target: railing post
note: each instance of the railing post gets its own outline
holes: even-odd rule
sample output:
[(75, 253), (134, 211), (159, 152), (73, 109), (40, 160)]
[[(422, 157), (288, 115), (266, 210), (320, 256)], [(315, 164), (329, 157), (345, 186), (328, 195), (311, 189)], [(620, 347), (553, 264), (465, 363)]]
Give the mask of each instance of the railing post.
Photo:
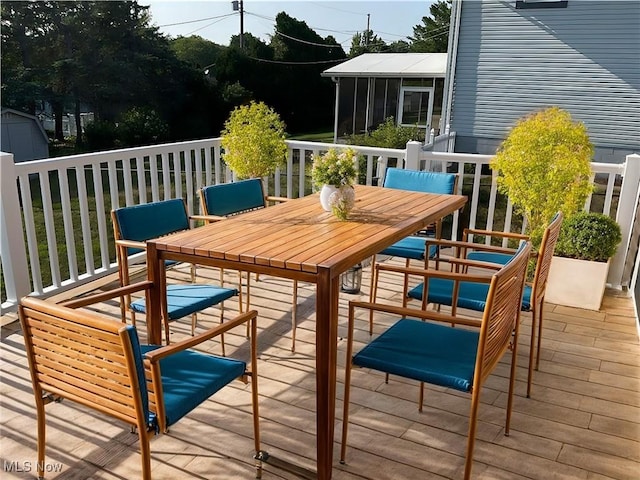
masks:
[(1, 308), (2, 312), (11, 307), (15, 307), (20, 298), (31, 292), (27, 259), (22, 224), (20, 203), (18, 195), (14, 158), (12, 154), (0, 152), (0, 254), (7, 299)]
[(422, 143), (417, 141), (409, 141), (406, 145), (406, 153), (405, 164), (404, 168), (411, 170), (419, 170), (420, 162), (420, 155), (422, 148)]
[(625, 263), (629, 249), (633, 226), (640, 193), (640, 155), (637, 154), (627, 155), (616, 218), (621, 228), (622, 240), (615, 255), (611, 261), (607, 282), (615, 288), (629, 285), (623, 285), (623, 276)]

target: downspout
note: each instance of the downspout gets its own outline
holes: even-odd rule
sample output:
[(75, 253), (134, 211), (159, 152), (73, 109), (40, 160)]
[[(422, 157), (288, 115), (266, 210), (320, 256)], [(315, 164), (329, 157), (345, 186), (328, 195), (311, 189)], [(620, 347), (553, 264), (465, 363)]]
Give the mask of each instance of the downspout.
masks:
[(448, 51), (447, 62), (447, 73), (445, 78), (444, 93), (444, 97), (443, 101), (445, 113), (441, 119), (440, 132), (449, 133), (450, 127), (452, 103), (453, 103), (453, 91), (455, 74), (459, 39), (460, 19), (460, 14), (462, 6), (462, 0), (452, 0), (452, 4), (449, 35), (447, 53)]
[(334, 144), (337, 144), (337, 140), (338, 134), (337, 130), (338, 126), (338, 118), (340, 87), (340, 83), (339, 78), (331, 77), (332, 81), (335, 83), (336, 87), (335, 97), (334, 116)]

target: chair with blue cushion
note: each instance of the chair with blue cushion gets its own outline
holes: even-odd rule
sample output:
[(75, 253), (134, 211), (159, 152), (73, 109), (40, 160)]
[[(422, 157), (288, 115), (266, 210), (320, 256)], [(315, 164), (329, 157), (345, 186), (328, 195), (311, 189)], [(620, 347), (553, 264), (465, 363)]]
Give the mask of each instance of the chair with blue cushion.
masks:
[[(199, 192), (202, 215), (194, 215), (190, 218), (207, 222), (220, 221), (232, 216), (267, 207), (268, 202), (286, 202), (288, 198), (265, 195), (262, 179), (254, 178), (235, 182), (218, 184), (203, 187)], [(297, 302), (297, 280), (294, 280), (293, 287), (292, 316), (292, 345), (291, 350), (295, 351), (296, 318)], [(250, 309), (250, 278), (247, 274), (246, 309)]]
[[(49, 301), (27, 297), (22, 299), (19, 311), (35, 397), (37, 416), (37, 438), (38, 476), (43, 479), (45, 460), (45, 405), (65, 399), (88, 407), (130, 425), (138, 434), (140, 443), (142, 472), (137, 478), (151, 479), (150, 439), (154, 434), (167, 433), (169, 428), (219, 390), (238, 378), (251, 384), (255, 452), (260, 451), (260, 438), (258, 409), (256, 327), (257, 312), (253, 311), (242, 314), (224, 324), (208, 330), (192, 338), (166, 346), (140, 344), (135, 326), (125, 324), (108, 316), (83, 308), (95, 303), (153, 288), (153, 283), (145, 281), (59, 305)], [(215, 356), (190, 349), (245, 323), (251, 325), (250, 364), (243, 360)]]
[[(541, 244), (536, 256), (536, 266), (533, 280), (525, 286), (521, 307), (523, 311), (531, 312), (532, 318), (527, 387), (527, 397), (530, 397), (533, 371), (538, 369), (541, 347), (544, 300), (549, 270), (562, 223), (562, 213), (558, 212), (544, 231)], [(424, 288), (422, 283), (410, 290), (407, 296), (423, 301), (423, 306), (427, 303), (450, 305), (455, 313), (456, 307), (480, 311), (485, 309), (487, 290), (486, 286), (462, 282), (457, 293), (453, 291), (453, 284), (445, 280), (434, 280), (429, 282), (427, 296), (424, 295)], [(516, 250), (465, 241), (457, 242), (442, 240), (437, 242), (430, 239), (429, 243), (437, 243), (439, 247), (450, 247), (454, 249), (454, 257), (467, 259), (473, 262), (490, 263), (503, 265), (512, 259)], [(523, 240), (527, 238), (519, 234), (466, 229), (463, 237), (468, 240), (472, 233), (474, 238), (491, 236)], [(457, 295), (457, 302), (452, 299)]]
[[(423, 171), (418, 171), (395, 168), (388, 168), (384, 179), (383, 188), (389, 188), (428, 193), (443, 194), (454, 194), (457, 184), (457, 175), (453, 174)], [(407, 268), (412, 260), (426, 261), (425, 241), (427, 237), (441, 238), (442, 228), (442, 218), (418, 235), (413, 235), (402, 239), (378, 253), (384, 255), (405, 258)], [(372, 275), (370, 295), (370, 302), (376, 302), (378, 274), (374, 255), (372, 259)], [(405, 296), (408, 289), (408, 281), (406, 275), (404, 281), (403, 296)], [(373, 334), (373, 320), (371, 315), (369, 333)], [(435, 253), (433, 249), (429, 253), (429, 257)]]
[[(349, 309), (344, 397), (342, 443), (340, 462), (345, 463), (349, 417), (351, 374), (353, 365), (407, 378), (419, 382), (419, 412), (424, 402), (424, 382), (472, 394), (469, 421), (464, 479), (469, 479), (471, 474), (477, 417), (482, 385), (508, 349), (512, 351), (506, 413), (505, 436), (509, 433), (516, 368), (520, 307), (531, 245), (526, 241), (510, 261), (492, 274), (480, 273), (476, 274), (414, 269), (415, 273), (429, 282), (448, 281), (457, 287), (463, 283), (481, 284), (488, 291), (481, 319), (411, 308), (362, 302), (350, 302)], [(354, 323), (356, 308), (398, 316), (392, 325), (353, 356)]]
[[(146, 241), (191, 228), (184, 199), (172, 199), (120, 208), (111, 212), (116, 246), (120, 283), (124, 286), (130, 284), (129, 267), (129, 256), (146, 250)], [(194, 336), (198, 312), (211, 306), (220, 305), (222, 323), (224, 315), (224, 301), (241, 293), (237, 290), (209, 284), (187, 283), (189, 284), (167, 284), (166, 306), (167, 310), (163, 317), (166, 341), (169, 344), (169, 322), (187, 316), (191, 316), (191, 332)], [(146, 314), (146, 299), (132, 301), (128, 295), (122, 304), (123, 316), (127, 308), (131, 311), (132, 322), (135, 326), (136, 313)], [(242, 302), (240, 297), (239, 302), (239, 311), (242, 312)], [(224, 342), (221, 336), (223, 352), (224, 354)], [(168, 262), (167, 266), (171, 265), (175, 262)]]

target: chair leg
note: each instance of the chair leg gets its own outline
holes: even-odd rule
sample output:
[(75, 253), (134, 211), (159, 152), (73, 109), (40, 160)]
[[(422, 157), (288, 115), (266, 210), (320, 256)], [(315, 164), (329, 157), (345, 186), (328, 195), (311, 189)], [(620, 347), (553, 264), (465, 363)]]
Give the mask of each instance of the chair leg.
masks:
[(147, 429), (143, 426), (138, 429), (138, 433), (140, 445), (141, 460), (142, 466), (142, 480), (151, 480), (151, 465), (150, 442), (150, 438), (151, 433), (147, 431)]
[(298, 281), (294, 279), (293, 284), (293, 288), (292, 311), (292, 341), (291, 352), (295, 352), (296, 331), (297, 325), (297, 303)]
[[(246, 307), (245, 311), (249, 311), (250, 309), (250, 272), (247, 272), (247, 280), (246, 303)], [(250, 329), (249, 324), (247, 324), (246, 337), (249, 338), (250, 334)], [(241, 288), (242, 278), (242, 272), (239, 272), (240, 280), (240, 287), (238, 288)]]
[(46, 423), (44, 403), (42, 396), (42, 391), (36, 393), (37, 426), (37, 461), (38, 459), (37, 470), (38, 478), (40, 479), (44, 478), (44, 474), (46, 439)]
[(418, 409), (419, 413), (422, 413), (423, 409), (424, 399), (424, 382), (420, 382), (419, 393), (419, 407)]
[[(407, 308), (408, 297), (407, 299), (408, 294), (408, 290), (409, 276), (406, 274), (404, 274), (403, 289), (403, 308)], [(410, 259), (407, 258), (405, 264), (405, 268), (409, 268), (410, 266)], [(401, 317), (406, 319), (406, 316)]]
[(541, 354), (541, 348), (543, 315), (544, 297), (536, 308), (539, 312), (538, 317), (538, 330), (537, 351), (535, 367), (535, 371), (539, 369), (539, 362)]
[(195, 336), (195, 332), (197, 321), (197, 314), (195, 313), (194, 312), (191, 316), (191, 335), (194, 336)]
[[(221, 344), (222, 356), (224, 357), (226, 356), (225, 345), (224, 337), (224, 333), (220, 334), (220, 340)], [(221, 310), (220, 317), (220, 324), (223, 324), (224, 320), (224, 301), (220, 303), (220, 312)]]
[[(531, 311), (532, 320), (529, 358), (528, 372), (527, 383), (527, 390), (526, 394), (527, 398), (530, 398), (531, 389), (534, 364), (536, 364), (535, 348), (536, 342), (536, 323), (539, 322), (537, 308), (534, 307)], [(539, 338), (538, 343), (539, 345)]]
[[(376, 267), (375, 260), (376, 256), (374, 255), (371, 262), (372, 264), (370, 295), (369, 302), (371, 303), (375, 303), (377, 294), (377, 288), (379, 273)], [(373, 310), (369, 310), (369, 333), (371, 337), (373, 328)]]
[(466, 456), (465, 465), (464, 480), (469, 480), (471, 477), (471, 471), (473, 463), (473, 454), (478, 410), (480, 401), (480, 393), (481, 385), (473, 385), (472, 400), (469, 421), (469, 429), (468, 434)]
[[(505, 432), (505, 436), (509, 436), (510, 430), (510, 423), (513, 404), (513, 396), (515, 384), (517, 365), (518, 332), (519, 328), (518, 326), (514, 332), (511, 346), (512, 354), (509, 383), (507, 408), (506, 411)], [(520, 320), (518, 317), (518, 323)], [(529, 396), (528, 392), (526, 396)]]
[(353, 345), (353, 334), (354, 320), (352, 311), (350, 311), (349, 320), (347, 340), (346, 359), (345, 375), (344, 379), (343, 410), (342, 441), (341, 442), (340, 463), (345, 464), (345, 459), (347, 444), (348, 425), (350, 400), (350, 389), (352, 365)]

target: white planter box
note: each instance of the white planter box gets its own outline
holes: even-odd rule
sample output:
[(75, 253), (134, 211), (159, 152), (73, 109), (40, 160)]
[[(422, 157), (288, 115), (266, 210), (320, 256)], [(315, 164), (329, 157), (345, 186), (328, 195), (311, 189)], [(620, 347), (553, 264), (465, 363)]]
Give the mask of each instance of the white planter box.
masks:
[(604, 293), (610, 262), (595, 262), (554, 256), (551, 263), (545, 297), (546, 302), (567, 306), (599, 311)]

